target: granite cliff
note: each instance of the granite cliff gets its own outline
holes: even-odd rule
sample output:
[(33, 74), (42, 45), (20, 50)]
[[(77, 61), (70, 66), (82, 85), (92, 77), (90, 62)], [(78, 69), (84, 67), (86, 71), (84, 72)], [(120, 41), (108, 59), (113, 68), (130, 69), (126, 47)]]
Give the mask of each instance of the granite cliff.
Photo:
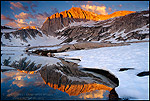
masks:
[(44, 22), (42, 27), (41, 28), (44, 34), (51, 35), (56, 35), (53, 32), (59, 29), (63, 29), (62, 28), (67, 26), (71, 23), (74, 22), (87, 21), (91, 20), (95, 21), (104, 20), (111, 18), (120, 16), (124, 16), (131, 13), (136, 13), (133, 11), (121, 11), (115, 12), (109, 15), (99, 15), (95, 13), (83, 10), (83, 9), (75, 7), (73, 7), (67, 11), (66, 10), (62, 12), (54, 14), (49, 17), (48, 16), (45, 22)]

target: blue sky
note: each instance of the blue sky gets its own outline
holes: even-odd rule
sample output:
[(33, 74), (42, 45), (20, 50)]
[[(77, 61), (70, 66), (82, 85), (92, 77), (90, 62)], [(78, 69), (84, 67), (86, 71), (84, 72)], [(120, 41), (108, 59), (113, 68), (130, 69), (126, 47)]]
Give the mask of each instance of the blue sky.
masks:
[(34, 26), (32, 25), (41, 27), (46, 18), (57, 12), (60, 12), (71, 9), (73, 7), (79, 7), (85, 10), (92, 11), (98, 14), (106, 14), (104, 15), (110, 14), (116, 11), (128, 10), (129, 11), (137, 11), (148, 10), (149, 8), (149, 1), (1, 1), (1, 25), (4, 25), (13, 27), (17, 27)]

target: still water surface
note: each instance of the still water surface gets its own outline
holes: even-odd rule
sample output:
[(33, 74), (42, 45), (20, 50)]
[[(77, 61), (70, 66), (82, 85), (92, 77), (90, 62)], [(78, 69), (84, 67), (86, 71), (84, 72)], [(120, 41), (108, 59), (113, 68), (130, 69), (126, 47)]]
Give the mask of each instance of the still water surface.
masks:
[(110, 79), (100, 74), (98, 75), (91, 72), (86, 71), (78, 69), (78, 64), (77, 64), (73, 62), (69, 62), (62, 59), (49, 57), (39, 56), (31, 54), (25, 53), (24, 51), (25, 47), (1, 47), (1, 99), (4, 100), (55, 100), (67, 100), (76, 99), (80, 100), (87, 99), (105, 99), (109, 100), (111, 95), (110, 92), (118, 85), (114, 83), (110, 80)]

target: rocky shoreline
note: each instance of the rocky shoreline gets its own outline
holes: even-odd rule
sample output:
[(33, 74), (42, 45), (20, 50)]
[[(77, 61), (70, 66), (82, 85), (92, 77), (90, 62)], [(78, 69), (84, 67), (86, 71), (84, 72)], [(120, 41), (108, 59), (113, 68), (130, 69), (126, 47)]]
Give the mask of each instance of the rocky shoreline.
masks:
[[(48, 56), (53, 57), (54, 55), (54, 53), (66, 52), (68, 51), (79, 50), (92, 49), (96, 48), (109, 47), (122, 46), (127, 45), (131, 45), (128, 43), (104, 43), (90, 42), (84, 42), (80, 43), (70, 44), (65, 44), (61, 46), (63, 47), (56, 49), (51, 50), (43, 49), (45, 50), (41, 49), (37, 49), (32, 51), (29, 50), (36, 48), (40, 48), (42, 46), (36, 47), (32, 47), (26, 48), (26, 52), (29, 52), (44, 56)], [(52, 47), (58, 46), (60, 45), (56, 45)], [(51, 47), (53, 46), (48, 46)], [(44, 47), (43, 45), (42, 47)]]

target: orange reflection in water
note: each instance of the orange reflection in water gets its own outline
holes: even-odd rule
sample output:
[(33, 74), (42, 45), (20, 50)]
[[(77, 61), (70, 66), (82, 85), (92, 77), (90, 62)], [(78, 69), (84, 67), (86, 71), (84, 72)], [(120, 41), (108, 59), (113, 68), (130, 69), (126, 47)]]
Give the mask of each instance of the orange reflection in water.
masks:
[[(110, 92), (113, 88), (106, 86), (102, 84), (92, 83), (92, 84), (74, 85), (76, 84), (70, 85), (66, 85), (66, 86), (61, 84), (59, 88), (58, 85), (59, 84), (53, 84), (48, 82), (47, 84), (51, 87), (55, 89), (57, 89), (63, 92), (65, 92), (71, 96), (77, 96), (83, 93), (86, 93), (91, 92), (96, 90), (100, 90), (101, 94), (102, 92), (101, 97), (98, 98), (103, 98), (102, 95), (106, 90)], [(80, 96), (81, 97), (85, 98), (85, 95), (84, 97), (82, 96), (84, 95)], [(91, 95), (87, 95), (87, 99), (88, 97), (89, 96)], [(94, 99), (96, 96), (95, 94), (95, 96)], [(91, 97), (93, 97), (92, 95)]]
[(104, 93), (107, 91), (105, 90), (96, 90), (91, 92), (80, 94), (79, 98), (85, 98), (83, 99), (94, 98), (100, 98), (100, 99), (104, 98)]
[(17, 69), (18, 71), (23, 73), (32, 74), (36, 73), (38, 71), (29, 71), (21, 70)]

